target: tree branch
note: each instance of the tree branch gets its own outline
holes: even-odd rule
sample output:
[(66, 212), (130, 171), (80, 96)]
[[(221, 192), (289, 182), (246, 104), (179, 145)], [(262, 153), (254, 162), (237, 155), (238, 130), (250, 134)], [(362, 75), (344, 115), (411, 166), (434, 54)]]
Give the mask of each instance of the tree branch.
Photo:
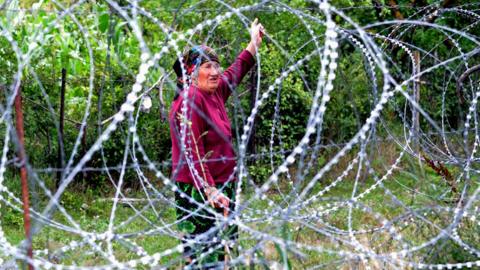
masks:
[(375, 14), (378, 20), (381, 21), (381, 15), (382, 7), (382, 3), (378, 0), (372, 0), (372, 4), (373, 4), (375, 10)]
[(394, 0), (389, 0), (388, 4), (391, 8), (393, 12), (394, 17), (398, 20), (404, 20), (404, 16), (403, 15), (398, 8), (398, 5), (396, 1)]

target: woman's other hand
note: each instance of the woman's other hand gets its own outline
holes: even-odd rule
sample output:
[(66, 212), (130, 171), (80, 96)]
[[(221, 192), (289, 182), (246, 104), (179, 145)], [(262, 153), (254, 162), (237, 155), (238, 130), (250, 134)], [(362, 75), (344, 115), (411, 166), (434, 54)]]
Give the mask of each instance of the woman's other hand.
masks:
[(209, 188), (205, 188), (204, 192), (206, 196), (208, 201), (211, 205), (212, 207), (217, 208), (221, 208), (228, 209), (229, 207), (230, 199), (218, 190), (217, 188), (213, 187), (207, 187)]
[(251, 40), (246, 49), (254, 56), (256, 52), (260, 46), (262, 42), (263, 37), (265, 33), (265, 30), (262, 24), (258, 22), (258, 18), (254, 18), (256, 19), (252, 22), (250, 30)]

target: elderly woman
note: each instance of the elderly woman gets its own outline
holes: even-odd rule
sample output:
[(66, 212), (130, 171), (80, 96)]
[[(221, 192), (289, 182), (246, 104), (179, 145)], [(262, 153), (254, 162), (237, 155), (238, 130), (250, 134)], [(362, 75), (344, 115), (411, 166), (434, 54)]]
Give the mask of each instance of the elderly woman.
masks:
[(237, 230), (236, 226), (231, 226), (220, 228), (216, 226), (216, 218), (211, 211), (215, 211), (221, 214), (233, 209), (236, 179), (235, 175), (236, 157), (232, 143), (231, 124), (225, 108), (225, 103), (233, 90), (255, 63), (254, 56), (262, 41), (263, 31), (263, 26), (255, 19), (250, 28), (251, 40), (246, 49), (242, 51), (231, 66), (222, 73), (217, 54), (210, 48), (204, 45), (195, 46), (189, 50), (174, 64), (179, 92), (175, 98), (171, 107), (169, 118), (172, 147), (172, 177), (175, 181), (178, 189), (175, 193), (177, 212), (178, 227), (184, 234), (182, 241), (185, 245), (184, 255), (189, 263), (198, 268), (219, 267), (219, 262), (223, 261), (225, 257), (224, 249), (219, 239), (224, 238), (232, 239), (236, 238)]

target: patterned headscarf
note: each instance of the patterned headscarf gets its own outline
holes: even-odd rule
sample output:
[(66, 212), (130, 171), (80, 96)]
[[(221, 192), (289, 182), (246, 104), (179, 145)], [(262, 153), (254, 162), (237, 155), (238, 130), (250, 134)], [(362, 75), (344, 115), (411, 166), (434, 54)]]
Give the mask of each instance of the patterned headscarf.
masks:
[(183, 90), (184, 82), (183, 80), (181, 64), (183, 62), (187, 77), (187, 81), (189, 78), (199, 66), (208, 61), (213, 61), (219, 63), (219, 59), (218, 56), (213, 49), (205, 45), (197, 45), (185, 51), (182, 57), (182, 62), (178, 59), (174, 62), (173, 69), (177, 76), (177, 91), (175, 95), (174, 100), (178, 98), (179, 92)]
[[(218, 56), (213, 49), (205, 45), (197, 45), (188, 50), (183, 54), (182, 61), (184, 65), (184, 69), (186, 70), (187, 75), (191, 75), (195, 69), (205, 62), (212, 61), (219, 63), (219, 59)], [(182, 77), (182, 73), (181, 64), (178, 58), (174, 63), (173, 68), (177, 76), (178, 77)]]

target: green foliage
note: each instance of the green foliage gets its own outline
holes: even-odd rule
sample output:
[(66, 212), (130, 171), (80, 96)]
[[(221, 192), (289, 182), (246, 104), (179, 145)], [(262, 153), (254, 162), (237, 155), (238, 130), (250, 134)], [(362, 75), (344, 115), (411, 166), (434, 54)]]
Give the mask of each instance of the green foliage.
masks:
[[(58, 22), (54, 4), (47, 1), (40, 10), (16, 12), (21, 7), (32, 8), (33, 1), (10, 1), (5, 10), (0, 11), (0, 25), (10, 33), (22, 52), (33, 51), (29, 69), (24, 71), (23, 88), (27, 151), (32, 162), (37, 167), (56, 166), (58, 150), (58, 116), (60, 99), (61, 69), (67, 70), (64, 141), (67, 158), (72, 152), (74, 143), (79, 133), (79, 124), (85, 115), (88, 95), (92, 94), (92, 104), (87, 121), (86, 143), (80, 147), (76, 159), (97, 140), (108, 124), (97, 125), (118, 111), (133, 83), (140, 64), (139, 42), (130, 25), (105, 3), (87, 3), (76, 17), (88, 35), (84, 34), (78, 24), (67, 15)], [(257, 151), (269, 150), (273, 124), (274, 152), (293, 148), (303, 136), (319, 74), (319, 60), (314, 57), (285, 78), (260, 108), (255, 120), (255, 142)], [(322, 142), (331, 141), (341, 142), (350, 139), (369, 115), (374, 103), (373, 87), (362, 54), (344, 40), (340, 40), (340, 61), (334, 88), (324, 119)], [(261, 75), (260, 95), (291, 65), (316, 49), (315, 43), (322, 44), (325, 27), (314, 20), (286, 12), (265, 12), (258, 10), (243, 14), (249, 18), (259, 17), (274, 42), (266, 38), (260, 52)], [(164, 118), (173, 97), (174, 79), (170, 76), (162, 89), (166, 107), (161, 108), (157, 89), (152, 90), (153, 107), (150, 113), (140, 112), (137, 128), (143, 146), (151, 160), (161, 162), (170, 160), (170, 145), (168, 125)], [(213, 1), (192, 1), (176, 2), (162, 0), (141, 2), (142, 7), (174, 30), (181, 32), (194, 27), (200, 22), (226, 12), (228, 8)], [(206, 43), (216, 49), (225, 68), (247, 44), (249, 36), (243, 20), (234, 16), (218, 24), (197, 32), (191, 38), (191, 43)], [(435, 70), (421, 78), (430, 83), (421, 86), (421, 104), (435, 121), (442, 120), (438, 108), (445, 92), (445, 109), (449, 116), (447, 120), (453, 128), (459, 127), (468, 105), (459, 105), (454, 83), (444, 88), (445, 77), (444, 70)], [(363, 25), (394, 18), (387, 1), (381, 0), (379, 9), (358, 7), (371, 6), (371, 1), (336, 0), (330, 3), (340, 8), (356, 23)], [(438, 59), (446, 59), (454, 48), (443, 40), (446, 36), (437, 30), (420, 26), (397, 37), (428, 51), (433, 49)], [(145, 42), (152, 52), (156, 52), (169, 41), (169, 33), (146, 16), (138, 16), (138, 22)], [(13, 81), (17, 63), (15, 51), (6, 38), (0, 37), (0, 84), (8, 88)], [(108, 164), (118, 164), (122, 161), (128, 126), (125, 121), (103, 146), (103, 152)], [(401, 49), (392, 49), (392, 70), (395, 77), (412, 71), (408, 55)], [(152, 69), (148, 76), (146, 86), (151, 85), (168, 71), (176, 56), (170, 51), (159, 60), (159, 66)], [(466, 18), (448, 13), (434, 23), (459, 29), (472, 23)], [(308, 14), (323, 17), (316, 3), (296, 0), (287, 4)], [(258, 181), (268, 178), (271, 165), (260, 162), (250, 167), (250, 174)], [(390, 119), (399, 119), (406, 101), (399, 98), (395, 104), (389, 104)], [(248, 115), (233, 114), (235, 109), (230, 108), (234, 129), (242, 127)], [(109, 183), (106, 175), (92, 172), (87, 182)], [(241, 110), (247, 113), (251, 111), (250, 94), (240, 97)], [(399, 0), (400, 12), (406, 17), (412, 15), (415, 9), (406, 8), (410, 1)], [(100, 153), (96, 153), (88, 165), (95, 167), (104, 165)], [(457, 42), (468, 51), (476, 45), (461, 37)], [(342, 27), (351, 29), (352, 25), (337, 15), (332, 18)], [(32, 42), (42, 29), (48, 29), (41, 45)], [(256, 3), (248, 0), (230, 2), (234, 8)], [(239, 94), (251, 88), (248, 76), (238, 90)], [(368, 30), (386, 35), (390, 28), (381, 27)], [(126, 177), (127, 181), (137, 182), (133, 174)], [(275, 163), (283, 156), (276, 153)], [(422, 62), (426, 67), (436, 63)], [(180, 42), (180, 51), (187, 44)], [(53, 115), (48, 109), (48, 104), (53, 108)], [(452, 62), (451, 67), (457, 66), (459, 62)], [(478, 26), (473, 25), (471, 31), (477, 30)], [(432, 1), (418, 1), (415, 5), (423, 3)], [(407, 26), (402, 26), (398, 32), (402, 32)], [(311, 32), (318, 38), (314, 41)], [(463, 93), (468, 99), (468, 90)], [(48, 94), (48, 101), (42, 92)], [(307, 29), (306, 24), (314, 25)], [(469, 1), (457, 1), (461, 4)], [(90, 78), (94, 79), (90, 86)]]
[[(2, 218), (2, 225), (11, 226), (19, 226), (17, 227), (23, 226), (23, 214), (20, 210), (16, 210), (12, 207), (8, 206), (9, 207), (2, 207), (0, 210), (0, 215)], [(10, 203), (13, 203), (13, 201), (10, 197), (6, 200)]]
[(365, 122), (373, 106), (372, 86), (368, 79), (369, 77), (365, 69), (365, 64), (361, 54), (359, 52), (349, 53), (349, 57), (341, 57), (336, 78), (334, 82), (335, 88), (332, 92), (325, 116), (325, 136), (328, 141), (345, 141), (349, 139), (358, 131), (359, 125)]
[(273, 173), (271, 168), (269, 164), (260, 164), (256, 163), (255, 165), (252, 165), (248, 167), (249, 176), (257, 183), (261, 183), (267, 180), (269, 176)]
[[(284, 265), (284, 269), (288, 270), (292, 269), (292, 266), (291, 261), (288, 257), (288, 251), (286, 247), (287, 246), (282, 246), (278, 243), (275, 243), (275, 247), (277, 251), (278, 254), (280, 254), (280, 262)], [(288, 241), (292, 241), (292, 236), (291, 231), (287, 223), (286, 223), (282, 225), (280, 235), (281, 233), (281, 238), (285, 240), (284, 244)]]
[(195, 225), (191, 222), (187, 220), (186, 220), (184, 221), (183, 221), (178, 224), (178, 228), (181, 232), (186, 233), (193, 233), (195, 229)]

